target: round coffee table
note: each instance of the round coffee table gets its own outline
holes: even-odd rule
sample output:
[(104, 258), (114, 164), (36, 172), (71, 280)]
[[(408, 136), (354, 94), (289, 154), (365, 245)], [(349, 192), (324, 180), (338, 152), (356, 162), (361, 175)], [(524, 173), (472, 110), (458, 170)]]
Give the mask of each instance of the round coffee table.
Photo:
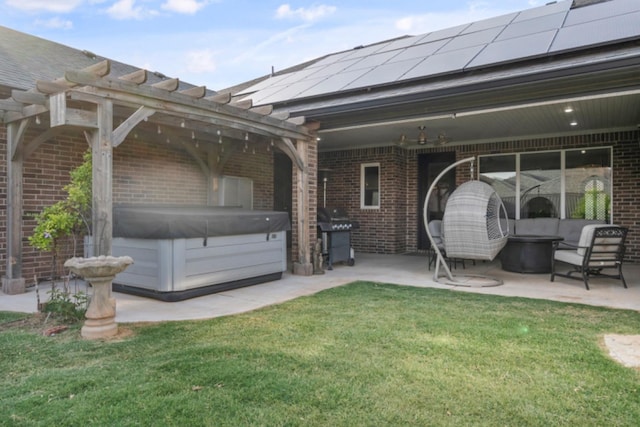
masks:
[(500, 253), (500, 258), (503, 270), (512, 272), (541, 274), (544, 273), (550, 273), (552, 269), (553, 243), (565, 239), (560, 236), (528, 235), (510, 235), (508, 239), (507, 243)]

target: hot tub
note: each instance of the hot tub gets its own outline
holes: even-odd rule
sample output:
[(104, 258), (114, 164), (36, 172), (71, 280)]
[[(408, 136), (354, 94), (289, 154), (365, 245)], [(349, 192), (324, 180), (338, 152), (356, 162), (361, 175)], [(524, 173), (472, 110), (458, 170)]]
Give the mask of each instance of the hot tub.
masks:
[(112, 252), (114, 256), (130, 255), (135, 263), (117, 276), (112, 287), (115, 291), (151, 297), (165, 301), (176, 301), (235, 288), (252, 285), (281, 278), (287, 263), (286, 231), (291, 230), (287, 212), (263, 211), (221, 207), (132, 206), (116, 206), (114, 211)]

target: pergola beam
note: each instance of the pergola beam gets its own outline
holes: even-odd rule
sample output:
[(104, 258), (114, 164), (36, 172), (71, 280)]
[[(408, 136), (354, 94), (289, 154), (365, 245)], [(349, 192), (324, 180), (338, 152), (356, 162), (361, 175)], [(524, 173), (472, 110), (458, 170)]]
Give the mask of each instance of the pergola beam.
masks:
[(152, 109), (142, 106), (137, 110), (130, 116), (120, 125), (113, 131), (112, 140), (113, 147), (116, 147), (121, 144), (129, 133), (142, 121), (153, 115), (156, 111)]
[(215, 116), (221, 119), (225, 118), (231, 122), (236, 121), (263, 131), (268, 134), (290, 137), (295, 139), (309, 137), (308, 132), (300, 130), (300, 127), (294, 124), (285, 122), (228, 105), (219, 104), (205, 99), (196, 99), (178, 92), (170, 92), (156, 87), (136, 85), (125, 81), (119, 81), (106, 77), (100, 78), (90, 73), (79, 71), (67, 71), (64, 76), (72, 83), (90, 87), (83, 90), (100, 94), (105, 89), (116, 102), (122, 100), (160, 110), (182, 114), (190, 114), (196, 117), (208, 117)]

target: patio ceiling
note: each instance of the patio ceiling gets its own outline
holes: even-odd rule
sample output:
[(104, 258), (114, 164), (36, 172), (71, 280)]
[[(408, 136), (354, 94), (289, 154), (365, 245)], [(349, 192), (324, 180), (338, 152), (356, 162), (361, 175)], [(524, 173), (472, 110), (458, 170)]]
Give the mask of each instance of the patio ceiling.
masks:
[[(447, 146), (495, 142), (499, 141), (597, 133), (604, 132), (634, 130), (640, 128), (640, 89), (612, 93), (564, 98), (548, 101), (506, 106), (500, 106), (449, 113), (421, 115), (417, 112), (394, 118), (383, 118), (378, 122), (374, 121), (375, 114), (371, 115), (371, 123), (353, 123), (332, 128), (328, 120), (319, 132), (319, 151), (329, 151), (343, 149), (400, 145), (406, 148), (421, 148), (440, 144), (437, 137), (442, 134), (448, 138)], [(417, 140), (420, 131), (419, 126), (424, 126), (428, 144), (420, 145)], [(401, 143), (401, 135), (406, 136), (406, 143)]]

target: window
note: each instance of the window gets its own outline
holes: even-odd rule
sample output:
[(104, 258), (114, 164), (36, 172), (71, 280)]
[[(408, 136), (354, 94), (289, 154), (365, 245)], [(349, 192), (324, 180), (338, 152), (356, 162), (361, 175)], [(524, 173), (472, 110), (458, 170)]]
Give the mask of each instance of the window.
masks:
[(380, 164), (378, 163), (361, 164), (361, 208), (380, 208)]
[(567, 218), (573, 218), (596, 219), (609, 221), (610, 217), (611, 184), (611, 161), (610, 148), (587, 150), (570, 150), (566, 152), (566, 188)]
[(534, 218), (538, 217), (559, 218), (561, 194), (561, 157), (560, 152), (539, 152), (534, 153), (524, 153), (520, 155), (520, 218)]
[(501, 155), (479, 156), (479, 170), (480, 180), (489, 183), (503, 200), (509, 218), (529, 218), (544, 217), (598, 219), (609, 221), (610, 217), (611, 183), (611, 148), (586, 149), (524, 153)]

